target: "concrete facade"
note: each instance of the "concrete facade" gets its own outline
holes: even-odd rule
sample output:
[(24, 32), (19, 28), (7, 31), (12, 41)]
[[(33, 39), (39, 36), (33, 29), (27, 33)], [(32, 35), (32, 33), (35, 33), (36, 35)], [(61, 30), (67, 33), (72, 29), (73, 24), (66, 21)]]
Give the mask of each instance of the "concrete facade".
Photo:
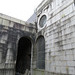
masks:
[[(50, 73), (47, 75), (75, 75), (75, 7), (74, 2), (75, 0), (69, 0), (71, 1), (65, 0), (43, 0), (40, 4), (36, 9), (37, 19), (37, 24), (38, 30), (37, 37), (41, 36), (40, 35), (44, 36), (45, 40), (45, 71), (47, 71)], [(41, 21), (42, 22), (45, 22), (43, 26), (41, 27), (40, 25), (40, 21)], [(47, 18), (42, 18), (44, 19), (41, 18), (45, 15), (46, 17)], [(42, 21), (40, 20), (43, 19), (41, 20), (44, 20)], [(37, 75), (37, 74), (33, 74), (36, 75)], [(37, 70), (36, 72), (38, 72)], [(39, 74), (40, 75), (40, 72)]]

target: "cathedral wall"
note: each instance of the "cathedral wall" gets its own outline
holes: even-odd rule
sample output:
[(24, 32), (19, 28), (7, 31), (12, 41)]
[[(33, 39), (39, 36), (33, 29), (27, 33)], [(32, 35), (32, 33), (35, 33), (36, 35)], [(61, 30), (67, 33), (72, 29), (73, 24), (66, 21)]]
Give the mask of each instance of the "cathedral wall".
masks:
[[(71, 1), (65, 0), (52, 0), (51, 2), (46, 5), (43, 6), (41, 3), (41, 5), (37, 7), (37, 10), (36, 14), (37, 12), (38, 24), (38, 31), (39, 35), (41, 31), (41, 35), (43, 35), (45, 39), (45, 71), (53, 72), (54, 74), (54, 75), (58, 74), (75, 75), (75, 9), (74, 0), (69, 0)], [(44, 22), (44, 26), (39, 26), (43, 23), (40, 23), (41, 19), (44, 20), (45, 24)], [(42, 19), (43, 14), (44, 16), (45, 14), (47, 18)], [(40, 13), (39, 11), (40, 9)]]

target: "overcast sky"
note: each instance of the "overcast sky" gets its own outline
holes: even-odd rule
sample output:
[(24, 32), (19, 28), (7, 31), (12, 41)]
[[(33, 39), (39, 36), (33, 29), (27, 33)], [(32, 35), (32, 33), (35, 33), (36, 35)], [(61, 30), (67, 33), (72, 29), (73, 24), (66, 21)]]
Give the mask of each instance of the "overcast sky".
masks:
[(1, 13), (14, 17), (22, 20), (27, 21), (34, 12), (34, 11), (39, 4), (39, 2), (40, 4), (42, 0), (0, 0), (0, 13)]

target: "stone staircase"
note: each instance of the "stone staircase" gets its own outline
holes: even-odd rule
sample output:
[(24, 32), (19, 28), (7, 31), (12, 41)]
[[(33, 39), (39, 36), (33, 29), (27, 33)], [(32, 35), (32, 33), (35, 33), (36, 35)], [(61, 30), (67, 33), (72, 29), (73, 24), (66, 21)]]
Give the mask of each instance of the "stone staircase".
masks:
[(15, 74), (18, 75), (31, 75), (30, 71), (27, 69), (26, 70), (25, 74), (17, 73)]
[(31, 75), (30, 71), (27, 69), (26, 70), (26, 71), (24, 75)]

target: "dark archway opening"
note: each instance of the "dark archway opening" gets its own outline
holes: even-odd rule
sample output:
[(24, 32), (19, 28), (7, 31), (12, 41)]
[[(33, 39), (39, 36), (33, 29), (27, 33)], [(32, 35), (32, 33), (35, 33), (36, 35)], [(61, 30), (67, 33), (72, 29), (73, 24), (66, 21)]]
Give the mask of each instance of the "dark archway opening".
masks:
[(32, 46), (30, 39), (26, 38), (28, 37), (23, 37), (19, 40), (18, 47), (17, 59), (16, 64), (16, 73), (24, 74), (26, 70), (26, 69), (30, 70), (31, 60), (31, 44)]
[(37, 53), (37, 68), (40, 69), (45, 69), (45, 40), (43, 36), (39, 36), (36, 43)]

